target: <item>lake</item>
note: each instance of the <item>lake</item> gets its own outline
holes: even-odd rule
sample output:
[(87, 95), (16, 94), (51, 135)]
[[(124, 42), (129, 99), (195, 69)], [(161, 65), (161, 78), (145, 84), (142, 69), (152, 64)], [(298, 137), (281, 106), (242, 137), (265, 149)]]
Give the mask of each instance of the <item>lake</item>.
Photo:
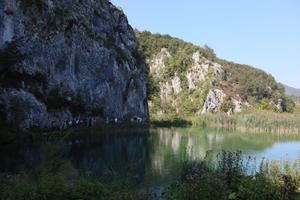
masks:
[(67, 173), (71, 176), (82, 175), (101, 179), (105, 182), (109, 183), (117, 181), (126, 181), (138, 189), (145, 188), (156, 189), (170, 183), (180, 176), (180, 172), (184, 162), (188, 160), (195, 160), (202, 159), (208, 151), (213, 160), (221, 150), (235, 151), (241, 150), (244, 156), (249, 156), (256, 157), (257, 163), (263, 158), (282, 161), (287, 160), (292, 162), (300, 157), (300, 136), (294, 135), (255, 134), (235, 133), (224, 130), (192, 128), (153, 128), (149, 129), (132, 130), (128, 131), (124, 130), (111, 133), (95, 129), (80, 129), (74, 130), (66, 138), (58, 140), (51, 139), (28, 142), (17, 142), (13, 144), (0, 145), (0, 169), (1, 173), (18, 173), (23, 172), (35, 174), (50, 162), (60, 162), (61, 159), (68, 167), (63, 173)]

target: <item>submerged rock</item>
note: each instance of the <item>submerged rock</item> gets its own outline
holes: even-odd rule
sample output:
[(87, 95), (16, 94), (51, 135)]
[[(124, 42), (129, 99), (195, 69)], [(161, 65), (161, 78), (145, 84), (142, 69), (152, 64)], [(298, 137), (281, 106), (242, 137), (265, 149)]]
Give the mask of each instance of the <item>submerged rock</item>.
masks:
[[(130, 26), (124, 13), (118, 9), (107, 0), (94, 1), (90, 0), (85, 1), (75, 0), (5, 0), (0, 3), (0, 90), (1, 94), (0, 103), (0, 111), (5, 114), (6, 123), (17, 123), (23, 131), (33, 126), (42, 128), (49, 120), (49, 126), (61, 127), (61, 124), (52, 121), (62, 121), (80, 114), (92, 114), (107, 118), (130, 119), (133, 115), (148, 121), (148, 110), (146, 89), (147, 71), (145, 66), (136, 53), (137, 44), (133, 29)], [(20, 108), (20, 117), (16, 119), (12, 117), (16, 114), (16, 106), (13, 102), (18, 102), (24, 109)], [(31, 113), (39, 113), (36, 117)]]

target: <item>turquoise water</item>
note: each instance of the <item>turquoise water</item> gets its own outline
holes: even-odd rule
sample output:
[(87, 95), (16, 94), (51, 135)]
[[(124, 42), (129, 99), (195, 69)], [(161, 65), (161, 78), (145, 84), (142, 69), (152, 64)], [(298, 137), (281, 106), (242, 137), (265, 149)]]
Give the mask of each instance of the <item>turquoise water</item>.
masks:
[(187, 160), (199, 160), (203, 158), (209, 150), (212, 160), (222, 150), (234, 151), (241, 150), (245, 156), (249, 156), (256, 157), (257, 163), (264, 158), (270, 160), (288, 161), (293, 162), (300, 157), (300, 136), (293, 135), (283, 136), (268, 134), (250, 134), (235, 133), (222, 130), (211, 130), (192, 128), (157, 128), (153, 129), (133, 130), (112, 133), (108, 133), (95, 129), (76, 130), (74, 133), (62, 140), (56, 141), (49, 140), (1, 145), (0, 150), (0, 172), (11, 173), (25, 172), (34, 174), (44, 166), (52, 159), (63, 160), (69, 165), (68, 171), (78, 175), (87, 176), (103, 180), (104, 182), (127, 181), (133, 184), (137, 188), (151, 188), (160, 187), (171, 182), (180, 176), (180, 172), (184, 162)]

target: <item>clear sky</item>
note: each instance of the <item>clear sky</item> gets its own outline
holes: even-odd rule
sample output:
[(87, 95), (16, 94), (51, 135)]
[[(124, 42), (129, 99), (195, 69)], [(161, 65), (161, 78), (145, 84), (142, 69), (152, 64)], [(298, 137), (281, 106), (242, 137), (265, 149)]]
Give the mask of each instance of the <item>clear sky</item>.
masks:
[(147, 30), (156, 33), (167, 34), (174, 36), (201, 46), (206, 44), (214, 49), (218, 57), (228, 60), (243, 64), (248, 64), (260, 68), (273, 75), (278, 81), (300, 89), (300, 0), (111, 0), (116, 5), (121, 6), (127, 16), (131, 25), (140, 30)]

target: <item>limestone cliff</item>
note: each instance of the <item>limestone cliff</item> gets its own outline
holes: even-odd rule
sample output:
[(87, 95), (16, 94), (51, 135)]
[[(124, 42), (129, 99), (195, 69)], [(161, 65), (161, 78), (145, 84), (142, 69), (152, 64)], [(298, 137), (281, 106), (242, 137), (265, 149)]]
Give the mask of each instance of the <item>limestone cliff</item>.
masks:
[(285, 95), (283, 86), (277, 82), (272, 76), (259, 69), (255, 68), (251, 66), (238, 64), (221, 59), (217, 57), (212, 49), (207, 46), (200, 47), (168, 35), (153, 34), (149, 32), (140, 32), (136, 32), (139, 44), (139, 52), (145, 56), (150, 71), (149, 102), (150, 111), (154, 114), (164, 114), (173, 113), (192, 115), (190, 114), (213, 113), (224, 112), (230, 114), (241, 112), (245, 108), (249, 109), (254, 108), (263, 109), (267, 109), (279, 112), (285, 111), (289, 112), (289, 100)]
[(134, 32), (130, 26), (124, 13), (106, 0), (1, 0), (0, 5), (0, 110), (4, 122), (17, 124), (21, 129), (25, 130), (31, 127), (37, 127), (41, 128), (46, 124), (51, 127), (59, 127), (63, 121), (71, 119), (80, 114), (97, 115), (105, 119), (116, 118), (127, 120), (133, 117), (137, 117), (148, 120), (148, 112), (146, 88), (147, 74), (146, 66), (140, 60), (137, 50), (137, 44)]

